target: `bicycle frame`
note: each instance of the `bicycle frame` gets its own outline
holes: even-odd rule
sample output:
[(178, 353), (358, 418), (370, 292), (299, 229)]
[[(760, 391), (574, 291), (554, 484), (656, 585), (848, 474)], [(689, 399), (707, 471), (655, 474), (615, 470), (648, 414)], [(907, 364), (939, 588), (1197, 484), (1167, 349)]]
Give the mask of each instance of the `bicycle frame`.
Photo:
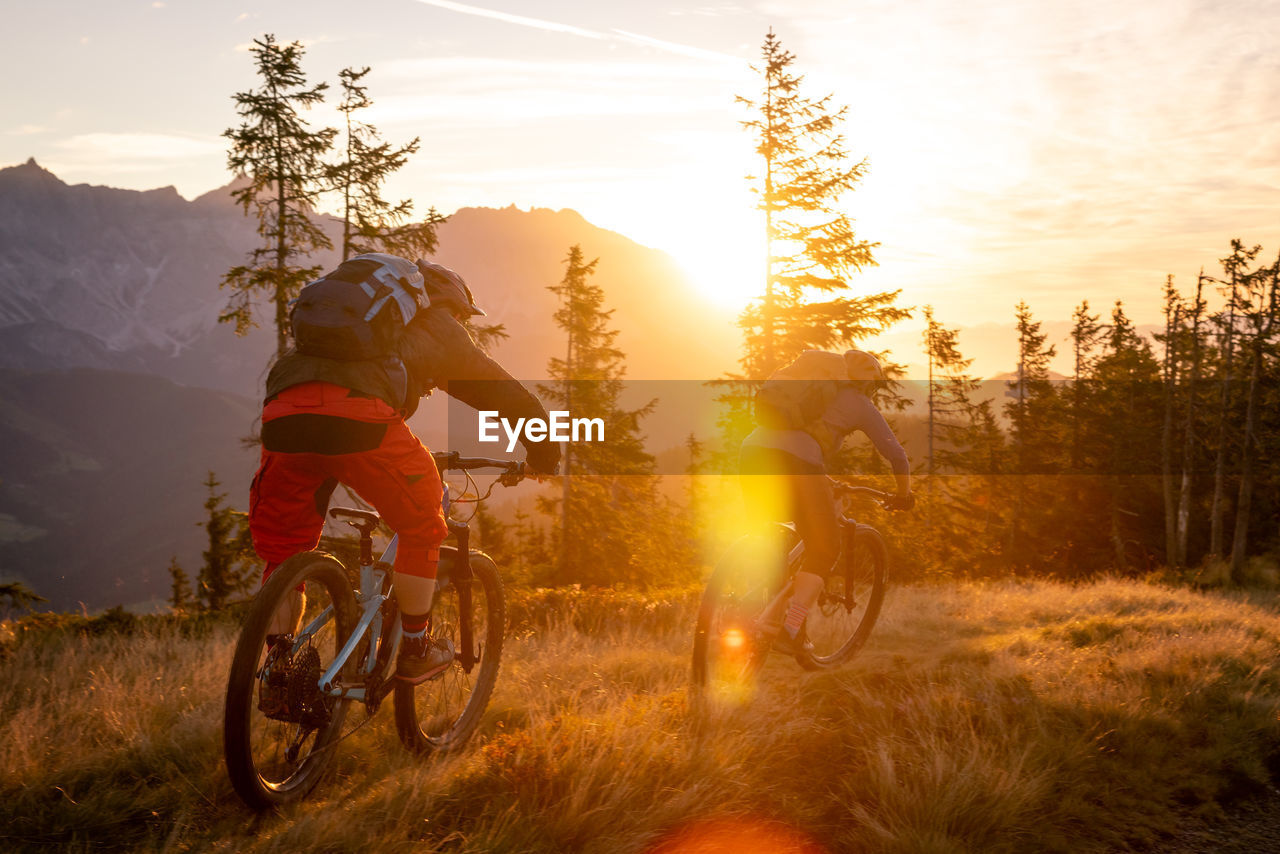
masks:
[[(386, 549), (376, 562), (361, 565), (359, 586), (355, 592), (361, 615), (353, 632), (330, 666), (319, 678), (319, 686), (322, 693), (332, 697), (367, 702), (369, 698), (367, 690), (368, 681), (377, 667), (381, 651), (382, 624), (385, 603), (392, 595), (392, 585), (388, 576), (394, 561), (399, 535), (393, 537)], [(359, 683), (341, 682), (337, 679), (366, 635), (375, 638), (365, 659), (361, 674), (365, 680)], [(333, 618), (331, 605), (300, 631), (294, 645), (294, 652), (299, 650)], [(395, 623), (387, 640), (390, 654), (385, 657), (383, 665), (392, 660), (402, 638), (402, 629)]]
[[(804, 540), (799, 540), (786, 555), (784, 564), (786, 581), (761, 613), (768, 614), (781, 610), (794, 585), (794, 577), (804, 553)], [(849, 550), (847, 546), (851, 538), (857, 535), (860, 525), (855, 519), (842, 512), (839, 516), (838, 523), (841, 529), (841, 549), (832, 570), (848, 559)], [(841, 485), (838, 490), (839, 498), (860, 494), (880, 499), (888, 498), (888, 494), (868, 487), (851, 487)], [(781, 527), (798, 536), (795, 522), (780, 523)]]
[[(370, 530), (361, 529), (360, 583), (355, 590), (360, 619), (348, 639), (319, 679), (320, 692), (336, 699), (356, 700), (374, 708), (393, 688), (392, 674), (404, 632), (398, 620), (393, 620), (384, 635), (383, 621), (388, 611), (388, 599), (394, 601), (394, 566), (400, 534), (395, 534), (375, 562), (368, 546)], [(469, 674), (478, 660), (471, 614), (471, 529), (466, 523), (449, 520), (449, 485), (445, 482), (440, 503), (456, 546), (441, 546), (436, 590), (451, 583), (457, 591), (459, 608), (457, 663)], [(333, 617), (333, 606), (328, 606), (298, 633), (291, 652), (297, 654)], [(474, 463), (492, 466), (502, 465), (502, 461), (461, 457), (456, 451), (436, 457), (436, 463), (445, 467), (469, 467)], [(338, 679), (367, 636), (371, 640), (357, 682)], [(524, 462), (518, 471), (517, 480), (524, 471)]]
[[(393, 620), (385, 640), (383, 621), (387, 611), (388, 600), (394, 600), (393, 568), (398, 546), (397, 533), (377, 560), (361, 559), (359, 583), (355, 591), (360, 617), (352, 634), (318, 681), (321, 693), (334, 698), (358, 701), (368, 704), (380, 702), (395, 684), (389, 679), (403, 635), (403, 630), (398, 620)], [(456, 546), (442, 546), (436, 589), (452, 583), (458, 592), (460, 613), (458, 662), (465, 672), (470, 672), (477, 662), (471, 615), (471, 582), (469, 525), (448, 520), (449, 533), (455, 538)], [(332, 606), (328, 606), (299, 632), (292, 649), (295, 654), (333, 618)], [(357, 681), (343, 681), (338, 678), (366, 637), (372, 638)], [(442, 504), (447, 513), (449, 503), (449, 489), (445, 483)]]

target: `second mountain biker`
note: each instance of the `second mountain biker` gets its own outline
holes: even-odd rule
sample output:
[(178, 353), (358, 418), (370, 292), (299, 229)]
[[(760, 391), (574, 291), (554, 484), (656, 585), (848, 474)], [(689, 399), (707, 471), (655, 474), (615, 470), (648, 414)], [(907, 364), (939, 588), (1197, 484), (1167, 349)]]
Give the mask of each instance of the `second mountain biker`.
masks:
[[(767, 610), (759, 619), (760, 642), (786, 652), (799, 652), (805, 618), (823, 589), (827, 576), (840, 552), (840, 527), (832, 488), (826, 473), (827, 459), (853, 430), (865, 432), (878, 452), (890, 463), (898, 485), (893, 507), (908, 510), (914, 502), (911, 491), (909, 457), (872, 400), (876, 392), (887, 384), (883, 370), (875, 356), (853, 349), (842, 355), (808, 350), (789, 369), (807, 360), (823, 366), (823, 381), (835, 385), (808, 423), (767, 418), (743, 442), (740, 454), (741, 481), (749, 515), (755, 525), (776, 521), (793, 521), (804, 546), (802, 564), (795, 576), (793, 594), (787, 605)], [(785, 381), (794, 389), (806, 389), (794, 371)], [(757, 414), (762, 412), (757, 398)]]

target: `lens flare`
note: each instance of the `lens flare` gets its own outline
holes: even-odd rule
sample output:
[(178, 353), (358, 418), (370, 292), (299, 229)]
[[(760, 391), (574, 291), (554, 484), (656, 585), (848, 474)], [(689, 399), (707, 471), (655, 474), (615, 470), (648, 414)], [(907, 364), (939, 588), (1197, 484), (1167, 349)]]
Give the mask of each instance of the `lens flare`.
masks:
[(804, 832), (781, 823), (749, 818), (698, 821), (674, 830), (646, 854), (826, 854), (826, 849)]

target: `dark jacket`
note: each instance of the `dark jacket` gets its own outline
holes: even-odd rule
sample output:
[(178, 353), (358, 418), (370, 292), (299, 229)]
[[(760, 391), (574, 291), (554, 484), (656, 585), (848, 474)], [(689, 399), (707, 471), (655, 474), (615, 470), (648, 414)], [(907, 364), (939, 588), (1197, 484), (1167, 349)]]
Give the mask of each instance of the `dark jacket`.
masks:
[[(266, 384), (267, 399), (294, 385), (317, 381), (328, 382), (378, 398), (401, 411), (406, 418), (416, 410), (420, 398), (436, 387), (475, 409), (496, 410), (506, 419), (547, 418), (547, 412), (535, 396), (477, 347), (464, 327), (444, 308), (429, 308), (418, 313), (402, 333), (397, 348), (407, 376), (400, 376), (397, 367), (378, 361), (342, 361), (304, 355), (291, 350), (278, 359), (269, 372)], [(559, 448), (549, 443), (525, 445), (535, 466), (542, 472), (552, 471), (559, 458)]]

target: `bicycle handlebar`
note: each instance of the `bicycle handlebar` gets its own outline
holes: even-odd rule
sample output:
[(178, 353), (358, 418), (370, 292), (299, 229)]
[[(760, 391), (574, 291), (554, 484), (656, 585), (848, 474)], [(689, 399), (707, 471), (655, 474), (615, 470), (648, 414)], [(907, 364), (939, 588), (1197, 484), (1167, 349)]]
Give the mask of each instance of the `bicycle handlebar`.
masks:
[(449, 470), (468, 470), (483, 468), (494, 468), (503, 470), (497, 480), (505, 486), (513, 486), (527, 475), (526, 463), (522, 461), (508, 460), (479, 457), (465, 457), (455, 451), (448, 452), (436, 452), (431, 455), (438, 469), (442, 472)]
[(885, 500), (892, 498), (893, 494), (880, 490), (863, 486), (853, 486), (833, 481), (833, 488), (836, 492), (848, 494), (862, 494), (876, 499)]
[(479, 468), (496, 468), (503, 469), (510, 473), (524, 470), (524, 461), (478, 457), (463, 457), (458, 451), (436, 452), (431, 455), (440, 470), (467, 470)]
[(857, 495), (865, 495), (878, 501), (885, 509), (909, 509), (906, 507), (899, 507), (895, 505), (899, 498), (896, 494), (869, 487), (844, 484), (832, 478), (828, 478), (834, 491), (838, 494)]

